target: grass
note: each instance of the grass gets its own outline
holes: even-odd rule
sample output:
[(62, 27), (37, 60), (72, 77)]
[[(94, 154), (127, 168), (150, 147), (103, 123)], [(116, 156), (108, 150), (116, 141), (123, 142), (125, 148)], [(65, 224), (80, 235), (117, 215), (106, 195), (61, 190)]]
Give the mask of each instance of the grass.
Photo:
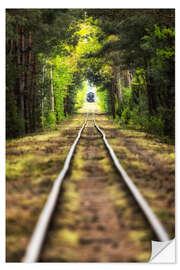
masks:
[(49, 236), (45, 244), (46, 244), (42, 256), (42, 260), (45, 261), (48, 256), (48, 261), (71, 261), (75, 260), (76, 256), (76, 251), (75, 247), (78, 247), (79, 241), (79, 234), (75, 231), (76, 225), (80, 219), (80, 215), (76, 214), (80, 206), (80, 199), (78, 191), (76, 189), (76, 181), (82, 180), (83, 172), (82, 173), (83, 160), (81, 157), (81, 147), (79, 147), (79, 151), (77, 151), (76, 159), (73, 159), (72, 163), (73, 171), (68, 173), (68, 180), (64, 179), (62, 188), (61, 190), (60, 203), (58, 204), (53, 217), (53, 222), (48, 233)]
[(56, 235), (57, 239), (56, 237), (56, 242), (57, 240), (59, 245), (60, 243), (65, 244), (63, 243), (68, 244), (75, 246), (79, 245), (78, 244), (79, 237), (78, 237), (77, 233), (74, 232), (70, 230), (66, 229), (63, 229), (59, 231), (58, 235)]
[[(78, 132), (76, 127), (80, 126), (84, 120), (79, 121), (79, 117), (76, 114), (73, 119), (67, 121), (66, 127), (60, 126), (58, 130), (46, 131), (40, 133), (27, 136), (19, 139), (7, 141), (7, 154), (6, 165), (7, 187), (7, 261), (12, 262), (21, 261), (30, 236), (53, 183), (64, 163), (64, 161), (72, 143)], [(174, 147), (157, 141), (155, 137), (151, 136), (143, 132), (121, 129), (122, 136), (110, 136), (108, 139), (123, 166), (141, 190), (143, 194), (155, 211), (167, 226), (172, 236), (173, 236), (174, 217), (170, 207), (167, 207), (167, 201), (173, 200), (172, 193), (165, 193), (165, 188), (169, 183), (168, 179), (164, 183), (164, 175), (160, 172), (165, 166), (169, 172), (174, 173)], [(71, 180), (64, 184), (63, 207), (61, 218), (57, 219), (55, 226), (57, 231), (51, 234), (57, 246), (57, 250), (52, 252), (52, 261), (60, 257), (62, 261), (71, 260), (76, 257), (76, 251), (75, 249), (78, 244), (79, 235), (75, 230), (77, 224), (82, 219), (89, 221), (88, 215), (81, 216), (77, 215), (80, 203), (80, 199), (75, 185), (76, 181), (83, 181), (85, 176), (83, 170), (85, 162), (83, 155), (83, 147), (79, 144), (76, 157), (73, 161), (74, 170), (71, 173)], [(120, 184), (115, 184), (113, 173), (108, 180), (111, 170), (111, 166), (107, 159), (99, 158), (97, 154), (96, 160), (107, 174), (108, 191), (116, 209), (126, 220), (125, 224), (129, 229), (130, 240), (140, 243), (148, 237), (144, 227), (141, 233), (136, 230), (141, 226), (139, 217), (136, 219), (136, 213), (133, 213), (134, 219), (133, 225), (130, 219), (132, 219), (132, 210), (127, 205), (127, 198), (121, 190)], [(110, 129), (109, 134), (113, 135), (114, 125), (109, 121), (107, 125), (101, 124)], [(163, 165), (155, 171), (157, 163), (151, 164), (152, 160), (157, 160)], [(64, 254), (58, 246), (60, 242), (65, 245)], [(142, 255), (139, 259), (141, 261), (148, 257), (149, 252)], [(156, 189), (158, 183), (162, 190)], [(68, 249), (69, 245), (74, 248)], [(104, 116), (103, 120), (108, 120)]]
[[(64, 163), (65, 159), (73, 140), (77, 133), (70, 138), (63, 136), (64, 129), (60, 127), (58, 130), (50, 131), (45, 131), (38, 134), (29, 135), (22, 138), (10, 140), (7, 141), (6, 154), (6, 188), (7, 192), (6, 221), (7, 261), (12, 262), (16, 262), (21, 260), (28, 242), (30, 236), (43, 206), (46, 200), (53, 182), (58, 175)], [(83, 119), (77, 121), (77, 115), (75, 115), (73, 119), (67, 121), (66, 125), (71, 129), (81, 126)], [(73, 201), (78, 202), (72, 187), (70, 189), (68, 196), (73, 197)], [(74, 202), (72, 207), (76, 208)]]
[(135, 124), (131, 121), (127, 124), (127, 123), (125, 124), (119, 121), (121, 120), (117, 119), (113, 119), (111, 115), (109, 118), (110, 119), (111, 119), (116, 127), (121, 129), (124, 130), (135, 132), (135, 131), (140, 134), (145, 134), (149, 137), (154, 139), (156, 141), (160, 143), (168, 144), (173, 146), (175, 143), (175, 138), (166, 136), (162, 136), (154, 132), (151, 133), (151, 129), (149, 132), (146, 132), (145, 127), (144, 129), (141, 125)]

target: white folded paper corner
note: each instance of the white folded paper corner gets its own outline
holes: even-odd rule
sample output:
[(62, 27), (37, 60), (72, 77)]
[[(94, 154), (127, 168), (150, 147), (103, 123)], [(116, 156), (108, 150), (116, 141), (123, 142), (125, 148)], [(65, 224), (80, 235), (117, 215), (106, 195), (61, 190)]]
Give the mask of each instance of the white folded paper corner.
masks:
[(152, 242), (152, 252), (151, 257), (149, 262), (152, 263), (175, 263), (175, 239), (171, 239), (173, 240), (163, 242), (153, 241)]

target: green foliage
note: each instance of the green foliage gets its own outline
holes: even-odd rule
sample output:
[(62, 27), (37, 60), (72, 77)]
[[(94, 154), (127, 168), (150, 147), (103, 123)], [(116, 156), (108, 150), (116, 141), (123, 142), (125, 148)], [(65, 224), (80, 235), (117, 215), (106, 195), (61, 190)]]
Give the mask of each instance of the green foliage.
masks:
[(97, 93), (96, 91), (98, 98), (98, 104), (102, 110), (102, 111), (106, 113), (110, 113), (110, 111), (111, 111), (109, 107), (110, 103), (109, 91), (106, 89), (101, 89), (99, 86), (97, 89)]
[(44, 120), (44, 124), (45, 128), (51, 128), (55, 127), (56, 123), (56, 117), (54, 113), (52, 112), (47, 112), (46, 116), (41, 120)]
[[(75, 34), (81, 27), (79, 21), (81, 17), (81, 12), (64, 9), (7, 9), (7, 14), (6, 18), (7, 26), (7, 74), (7, 87), (11, 93), (15, 97), (12, 102), (8, 100), (10, 106), (7, 106), (7, 113), (8, 117), (7, 122), (7, 134), (13, 134), (15, 136), (34, 131), (40, 127), (40, 122), (42, 127), (53, 127), (57, 122), (62, 120), (73, 112), (76, 94), (80, 86), (83, 79), (81, 75), (81, 71), (77, 69), (78, 62), (81, 55), (76, 51), (78, 42), (81, 38), (81, 32), (79, 36)], [(52, 66), (52, 76), (49, 75)], [(22, 119), (17, 115), (22, 114)], [(20, 119), (20, 123), (15, 119)], [(16, 132), (11, 132), (12, 129)], [(9, 99), (9, 95), (6, 97)]]
[[(163, 136), (174, 137), (175, 77), (175, 49), (174, 10), (170, 9), (104, 9), (100, 10), (96, 9), (83, 10), (79, 9), (74, 10), (70, 9), (26, 9), (8, 9), (6, 18), (7, 22), (7, 88), (10, 92), (7, 96), (9, 106), (7, 106), (7, 123), (8, 134), (13, 134), (13, 129), (15, 136), (31, 130), (35, 130), (41, 122), (42, 127), (53, 127), (82, 105), (87, 86), (85, 80), (97, 87), (98, 102), (104, 112), (111, 113), (116, 120), (123, 124), (133, 124), (137, 127), (147, 131), (157, 133)], [(25, 54), (29, 53), (28, 41), (30, 31), (32, 35), (32, 47), (30, 51), (31, 55), (26, 55), (24, 60), (38, 58), (38, 66), (36, 62), (21, 64), (17, 64), (17, 59), (23, 59), (23, 50), (19, 46), (18, 41), (21, 37), (22, 31), (25, 39)], [(32, 85), (32, 90), (29, 86), (23, 91), (25, 112), (22, 112), (20, 89), (23, 73), (26, 79), (31, 78), (31, 82), (25, 82), (25, 85)], [(24, 120), (18, 117), (24, 113)]]
[(79, 109), (83, 104), (85, 100), (87, 88), (88, 87), (87, 82), (88, 81), (83, 81), (82, 83), (82, 87), (78, 89), (75, 101), (76, 101), (75, 104), (75, 110)]
[[(40, 54), (39, 58), (44, 65), (46, 65), (48, 71), (46, 77), (47, 83), (48, 81), (50, 86), (50, 67), (52, 67), (53, 88), (55, 107), (56, 123), (62, 120), (69, 115), (75, 110), (81, 107), (85, 99), (85, 95), (87, 87), (87, 84), (83, 76), (86, 71), (85, 65), (90, 66), (92, 62), (84, 59), (84, 55), (88, 52), (94, 52), (98, 49), (100, 45), (97, 39), (96, 34), (98, 31), (97, 27), (91, 24), (92, 19), (84, 19), (86, 20), (77, 22), (78, 28), (77, 32), (74, 29), (73, 37), (78, 39), (75, 46), (72, 45), (65, 42), (61, 43), (61, 51), (56, 54), (52, 53), (50, 57), (48, 57), (44, 54)], [(45, 106), (44, 113), (47, 117), (41, 117), (43, 126), (49, 126), (49, 120), (48, 116), (51, 109), (51, 94), (46, 90), (46, 99), (44, 99)], [(55, 52), (59, 51), (58, 50), (58, 46), (55, 47)], [(50, 87), (46, 83), (45, 88)]]
[[(106, 60), (106, 65), (111, 65), (113, 72), (106, 75), (105, 79), (102, 83), (101, 78), (95, 81), (96, 84), (100, 83), (102, 85), (110, 78), (114, 87), (108, 89), (114, 96), (114, 102), (111, 98), (111, 103), (115, 102), (116, 120), (123, 124), (133, 124), (137, 127), (150, 132), (155, 133), (161, 136), (168, 136), (173, 137), (174, 133), (175, 81), (174, 76), (175, 72), (174, 55), (175, 57), (174, 40), (175, 35), (174, 24), (174, 10), (150, 10), (140, 10), (103, 10), (102, 12), (97, 10), (86, 12), (99, 19), (98, 24), (105, 34), (103, 37), (103, 46), (96, 55), (101, 61)], [(123, 71), (131, 71), (132, 77), (130, 86), (125, 82), (123, 76)], [(127, 87), (131, 86), (131, 90), (127, 91)], [(119, 95), (116, 94), (119, 90)], [(94, 68), (96, 74), (97, 72)]]
[[(156, 120), (161, 119), (161, 123), (159, 123), (159, 129), (161, 129), (160, 133), (166, 136), (174, 137), (175, 131), (174, 132), (175, 124), (174, 118), (175, 102), (175, 61), (174, 57), (175, 53), (174, 44), (174, 40), (175, 32), (173, 27), (169, 28), (165, 26), (161, 27), (155, 24), (153, 30), (147, 30), (148, 34), (145, 38), (146, 50), (151, 51), (151, 73), (153, 77), (154, 86), (156, 93), (157, 107), (157, 111)], [(153, 127), (155, 121), (153, 117), (150, 121), (152, 121)]]
[(147, 120), (150, 120), (146, 122), (145, 130), (151, 133), (154, 133), (160, 136), (161, 136), (165, 135), (163, 133), (164, 122), (161, 114), (157, 114), (159, 115), (151, 116), (150, 119)]
[(121, 114), (121, 121), (120, 122), (124, 124), (127, 124), (129, 121), (131, 112), (129, 107), (127, 107), (129, 106), (125, 107)]

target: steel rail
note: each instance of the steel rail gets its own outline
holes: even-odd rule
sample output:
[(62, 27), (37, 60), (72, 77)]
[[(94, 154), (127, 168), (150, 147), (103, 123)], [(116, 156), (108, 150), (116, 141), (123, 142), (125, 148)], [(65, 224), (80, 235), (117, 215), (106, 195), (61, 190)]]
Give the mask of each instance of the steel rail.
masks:
[(93, 116), (94, 124), (96, 128), (102, 136), (105, 145), (111, 157), (116, 168), (119, 172), (123, 179), (125, 183), (128, 187), (131, 192), (131, 193), (136, 201), (143, 212), (157, 237), (158, 237), (159, 241), (168, 241), (170, 240), (167, 233), (165, 229), (161, 223), (158, 218), (152, 210), (145, 199), (140, 192), (136, 186), (132, 181), (121, 165), (118, 159), (113, 150), (107, 141), (105, 133), (102, 131), (96, 123), (95, 117), (95, 113), (93, 111)]
[(88, 117), (88, 112), (87, 114), (83, 125), (79, 131), (77, 136), (74, 142), (71, 147), (69, 152), (64, 163), (64, 165), (59, 175), (54, 182), (46, 203), (41, 213), (33, 233), (26, 251), (25, 255), (22, 262), (29, 263), (37, 262), (39, 258), (43, 243), (44, 242), (47, 230), (56, 205), (62, 182), (69, 168), (71, 160), (77, 144), (80, 138), (82, 132), (86, 125)]

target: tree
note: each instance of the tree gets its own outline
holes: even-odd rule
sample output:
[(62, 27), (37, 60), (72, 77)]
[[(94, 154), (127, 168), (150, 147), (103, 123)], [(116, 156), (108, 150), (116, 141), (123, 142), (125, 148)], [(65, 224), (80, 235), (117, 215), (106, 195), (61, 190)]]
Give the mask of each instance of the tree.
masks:
[[(6, 35), (7, 49), (7, 76), (6, 80), (7, 92), (7, 104), (9, 104), (9, 99), (13, 96), (15, 97), (13, 106), (16, 108), (17, 116), (16, 115), (17, 123), (21, 121), (21, 128), (18, 133), (18, 135), (23, 135), (26, 133), (35, 131), (36, 129), (40, 127), (40, 123), (44, 124), (43, 120), (40, 122), (40, 118), (44, 119), (45, 115), (45, 99), (47, 100), (46, 95), (49, 95), (48, 91), (44, 89), (45, 83), (47, 88), (50, 81), (51, 110), (53, 113), (55, 105), (53, 85), (53, 71), (49, 70), (50, 74), (46, 76), (46, 83), (45, 81), (45, 71), (42, 72), (44, 63), (48, 59), (52, 58), (53, 53), (66, 54), (67, 52), (64, 45), (64, 40), (72, 46), (73, 42), (76, 44), (76, 38), (72, 38), (73, 33), (77, 30), (75, 22), (78, 19), (73, 16), (73, 11), (65, 9), (7, 9), (6, 15), (7, 29)], [(7, 126), (11, 126), (11, 121), (15, 121), (9, 115), (7, 118)], [(14, 136), (13, 132), (9, 133), (11, 129), (7, 129), (7, 137), (12, 137)], [(12, 111), (10, 107), (7, 107), (7, 112)]]
[[(113, 9), (107, 9), (95, 10), (91, 9), (86, 11), (89, 16), (93, 16), (97, 24), (101, 29), (104, 34), (99, 35), (99, 39), (103, 45), (101, 49), (93, 55), (95, 58), (106, 59), (106, 63), (112, 66), (113, 72), (107, 76), (107, 80), (111, 78), (113, 87), (109, 84), (108, 89), (111, 96), (111, 112), (114, 118), (120, 116), (120, 121), (124, 121), (123, 117), (126, 115), (126, 121), (132, 121), (136, 124), (140, 124), (141, 128), (152, 132), (156, 132), (161, 135), (174, 137), (174, 96), (175, 88), (174, 75), (175, 71), (174, 66), (174, 20), (175, 18), (173, 9)], [(124, 101), (129, 88), (133, 89), (131, 92), (132, 98), (129, 99), (129, 104)], [(141, 113), (137, 117), (137, 111)], [(99, 74), (101, 68), (99, 66)], [(114, 113), (114, 105), (116, 109)]]

